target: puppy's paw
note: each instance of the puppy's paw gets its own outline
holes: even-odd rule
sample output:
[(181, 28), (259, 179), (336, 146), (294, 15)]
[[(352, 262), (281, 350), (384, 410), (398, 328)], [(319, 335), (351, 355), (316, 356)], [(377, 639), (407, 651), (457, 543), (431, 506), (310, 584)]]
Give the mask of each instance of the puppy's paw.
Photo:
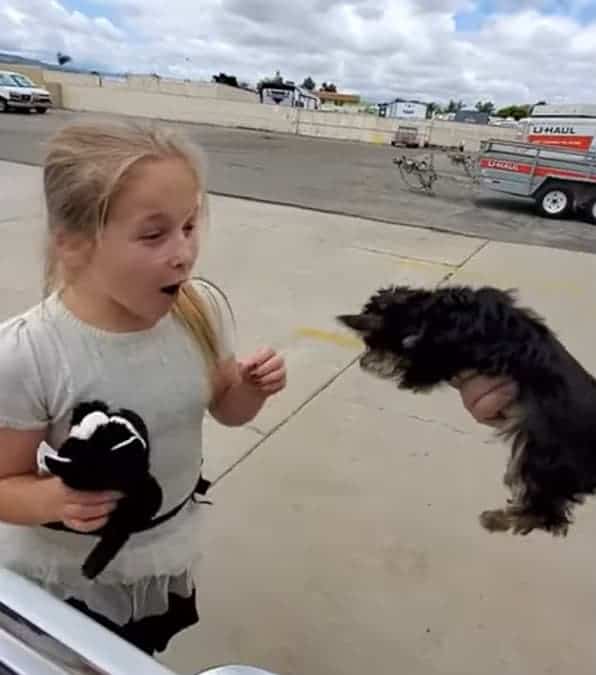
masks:
[(525, 536), (534, 530), (541, 530), (550, 534), (556, 537), (563, 537), (567, 536), (569, 525), (568, 520), (559, 520), (552, 522), (543, 515), (525, 512), (518, 514), (512, 514), (510, 517), (512, 524), (512, 530), (514, 534), (518, 534)]
[(480, 522), (483, 528), (490, 532), (504, 532), (510, 529), (511, 525), (510, 517), (506, 510), (500, 509), (494, 510), (487, 510), (481, 513), (479, 517)]
[(544, 529), (544, 520), (532, 514), (526, 514), (520, 514), (512, 516), (512, 530), (513, 534), (518, 534), (522, 536), (526, 536), (535, 529)]
[(568, 535), (569, 523), (561, 523), (554, 525), (550, 526), (549, 531), (552, 535), (556, 537), (560, 537), (564, 538)]

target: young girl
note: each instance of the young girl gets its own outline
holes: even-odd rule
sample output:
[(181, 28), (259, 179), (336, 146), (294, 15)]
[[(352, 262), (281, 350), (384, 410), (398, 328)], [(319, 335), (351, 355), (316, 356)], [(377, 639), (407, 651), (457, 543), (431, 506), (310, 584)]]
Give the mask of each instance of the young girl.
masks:
[[(191, 499), (202, 463), (202, 423), (207, 410), (223, 425), (242, 425), (253, 419), (267, 399), (286, 387), (284, 360), (271, 349), (263, 349), (241, 363), (234, 358), (225, 301), (209, 284), (190, 282), (205, 222), (207, 188), (195, 151), (165, 132), (134, 127), (73, 125), (63, 129), (51, 141), (43, 173), (49, 236), (46, 270), (46, 296), (40, 304), (0, 326), (0, 563), (26, 575), (147, 652), (163, 651), (174, 634), (198, 621), (192, 570), (200, 548), (198, 517), (202, 506)], [(91, 533), (105, 524), (122, 495), (105, 492), (80, 492), (69, 489), (57, 478), (38, 473), (35, 455), (42, 440), (57, 449), (70, 432), (72, 411), (79, 402), (101, 400), (114, 409), (128, 408), (139, 414), (149, 429), (151, 471), (164, 493), (160, 516), (184, 502), (184, 507), (149, 531), (134, 534), (100, 575), (91, 581), (81, 573), (81, 565), (98, 540)]]

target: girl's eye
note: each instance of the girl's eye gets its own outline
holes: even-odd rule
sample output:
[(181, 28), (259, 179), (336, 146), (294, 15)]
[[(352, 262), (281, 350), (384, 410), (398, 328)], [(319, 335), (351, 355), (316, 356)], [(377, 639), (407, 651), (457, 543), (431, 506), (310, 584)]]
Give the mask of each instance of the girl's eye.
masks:
[(143, 240), (155, 240), (157, 239), (161, 236), (161, 232), (151, 232), (141, 236), (142, 241)]

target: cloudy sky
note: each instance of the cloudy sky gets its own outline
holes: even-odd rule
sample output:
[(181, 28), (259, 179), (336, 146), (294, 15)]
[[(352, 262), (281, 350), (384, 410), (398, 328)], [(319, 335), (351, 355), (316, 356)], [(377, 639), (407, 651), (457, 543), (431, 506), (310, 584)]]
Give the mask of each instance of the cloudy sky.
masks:
[(378, 103), (398, 96), (440, 101), (456, 98), (471, 104), (488, 98), (500, 105), (546, 100), (550, 102), (596, 102), (596, 0), (311, 0), (0, 0), (0, 50), (53, 60), (58, 49), (70, 55), (76, 64), (118, 71), (155, 72), (166, 76), (208, 79), (222, 70), (252, 84), (279, 69), (285, 78), (301, 81), (310, 74), (319, 85), (323, 80), (335, 82), (340, 90), (357, 92)]

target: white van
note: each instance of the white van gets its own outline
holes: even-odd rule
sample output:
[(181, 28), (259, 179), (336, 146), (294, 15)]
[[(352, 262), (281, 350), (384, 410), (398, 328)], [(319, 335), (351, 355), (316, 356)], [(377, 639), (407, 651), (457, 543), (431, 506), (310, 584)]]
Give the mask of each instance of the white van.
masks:
[(39, 113), (45, 113), (52, 105), (51, 94), (46, 90), (39, 87), (26, 76), (16, 72), (0, 70), (0, 112), (4, 112), (12, 109), (18, 109), (35, 110)]

